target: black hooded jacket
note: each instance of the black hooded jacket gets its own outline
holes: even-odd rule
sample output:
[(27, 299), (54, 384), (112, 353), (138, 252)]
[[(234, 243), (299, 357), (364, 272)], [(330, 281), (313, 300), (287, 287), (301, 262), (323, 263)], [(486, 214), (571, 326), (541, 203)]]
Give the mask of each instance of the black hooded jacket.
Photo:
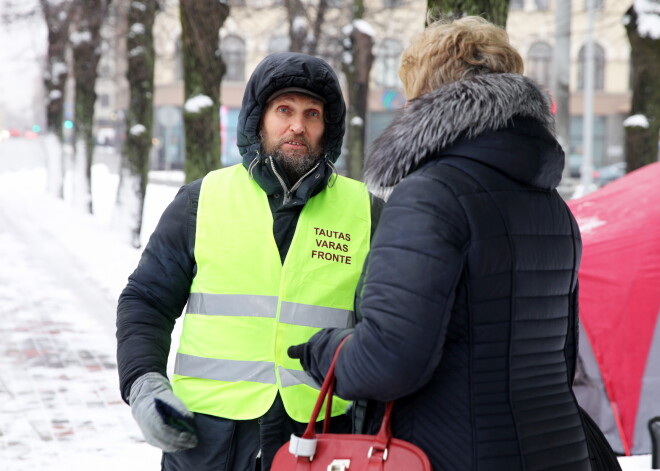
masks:
[[(333, 164), (340, 154), (345, 127), (346, 108), (337, 76), (325, 61), (308, 55), (295, 53), (271, 54), (258, 65), (247, 84), (238, 121), (238, 144), (245, 167), (267, 195), (273, 218), (273, 234), (283, 262), (289, 249), (300, 213), (305, 203), (327, 185), (334, 171)], [(197, 208), (202, 179), (182, 187), (173, 201), (165, 210), (143, 253), (137, 268), (129, 277), (128, 283), (119, 298), (117, 316), (117, 355), (121, 394), (126, 403), (135, 378), (149, 372), (158, 372), (165, 375), (170, 347), (171, 332), (187, 301), (196, 268), (194, 254)], [(269, 97), (274, 91), (289, 87), (305, 88), (323, 97), (326, 101), (324, 108), (325, 129), (324, 136), (325, 155), (317, 168), (298, 182), (289, 182), (275, 161), (260, 153), (259, 125)], [(375, 225), (384, 201), (372, 197), (372, 231)]]
[[(580, 232), (567, 206), (555, 189), (561, 178), (564, 154), (554, 137), (549, 98), (530, 80), (515, 74), (489, 74), (452, 83), (412, 101), (378, 139), (366, 168), (367, 181), (373, 189), (385, 190), (396, 185), (383, 211), (364, 270), (355, 310), (362, 319), (354, 330), (323, 329), (306, 344), (303, 365), (321, 382), (340, 339), (354, 333), (341, 351), (336, 371), (336, 393), (345, 399), (395, 400), (392, 424), (394, 436), (418, 444), (428, 455), (435, 470), (590, 470), (585, 434), (572, 388), (577, 348), (577, 275), (581, 253)], [(379, 424), (377, 407), (369, 407), (366, 419), (367, 430), (373, 432)]]

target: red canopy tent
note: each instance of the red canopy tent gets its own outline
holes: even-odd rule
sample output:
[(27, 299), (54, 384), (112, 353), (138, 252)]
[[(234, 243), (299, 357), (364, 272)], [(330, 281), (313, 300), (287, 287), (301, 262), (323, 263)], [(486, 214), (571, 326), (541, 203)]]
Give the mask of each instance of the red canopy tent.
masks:
[(581, 230), (583, 245), (583, 255), (579, 273), (580, 293), (580, 351), (576, 381), (574, 389), (580, 403), (601, 427), (616, 452), (627, 455), (651, 453), (651, 445), (647, 424), (649, 419), (660, 415), (660, 324), (657, 319), (660, 308), (660, 162), (645, 166), (584, 197), (568, 202)]

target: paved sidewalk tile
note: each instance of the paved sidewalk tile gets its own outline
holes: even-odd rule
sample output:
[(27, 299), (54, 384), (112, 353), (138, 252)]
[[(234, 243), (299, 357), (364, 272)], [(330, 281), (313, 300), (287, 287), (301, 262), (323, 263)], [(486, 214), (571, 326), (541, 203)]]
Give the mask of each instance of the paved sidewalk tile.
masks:
[(160, 452), (143, 441), (140, 431), (130, 415), (130, 408), (120, 399), (115, 359), (114, 330), (80, 307), (82, 303), (76, 298), (76, 287), (66, 286), (52, 277), (21, 241), (0, 229), (0, 259), (4, 262), (0, 274), (0, 413), (0, 467), (1, 471), (159, 469)]

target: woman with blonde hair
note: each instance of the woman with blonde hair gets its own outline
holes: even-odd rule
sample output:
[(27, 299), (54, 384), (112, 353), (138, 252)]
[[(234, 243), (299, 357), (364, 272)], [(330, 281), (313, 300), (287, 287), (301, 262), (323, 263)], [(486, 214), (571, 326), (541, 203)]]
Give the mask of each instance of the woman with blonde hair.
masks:
[(523, 61), (502, 29), (477, 16), (431, 24), (403, 53), (400, 74), (408, 104), (376, 141), (364, 172), (371, 191), (392, 192), (377, 228), (357, 293), (356, 312), (360, 320), (354, 329), (323, 329), (306, 343), (288, 350), (316, 380), (321, 381), (342, 338), (352, 335), (341, 350), (336, 367), (336, 393), (347, 399), (369, 399), (370, 406), (356, 410), (365, 417), (362, 432), (374, 432), (382, 402), (393, 401), (393, 435), (422, 447), (437, 471), (492, 470), (590, 470), (591, 466), (582, 419), (571, 387), (575, 371), (578, 326), (577, 303), (577, 276), (581, 254), (581, 240), (576, 222), (556, 189), (562, 174), (565, 155), (554, 136), (551, 102), (546, 92), (523, 74)]

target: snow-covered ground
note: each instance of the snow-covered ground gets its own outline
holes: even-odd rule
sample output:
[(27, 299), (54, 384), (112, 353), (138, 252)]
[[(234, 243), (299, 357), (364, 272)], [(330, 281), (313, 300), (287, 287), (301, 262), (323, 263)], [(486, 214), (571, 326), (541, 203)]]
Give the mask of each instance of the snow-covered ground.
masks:
[[(78, 213), (69, 204), (46, 194), (46, 174), (42, 157), (32, 155), (42, 147), (21, 139), (0, 142), (0, 314), (0, 471), (87, 470), (101, 471), (159, 469), (160, 452), (143, 442), (140, 432), (119, 395), (115, 358), (114, 317), (117, 297), (138, 260), (141, 252), (121, 242), (109, 228), (118, 178), (103, 163), (93, 167), (93, 202), (96, 212), (94, 216)], [(170, 175), (158, 175), (160, 183), (148, 185), (143, 226), (143, 241), (151, 233), (160, 215), (178, 189), (178, 184), (166, 184)], [(625, 471), (651, 470), (650, 455), (620, 459)], [(18, 158), (28, 161), (27, 165), (14, 165)], [(175, 173), (174, 181), (182, 177)]]
[[(109, 228), (117, 180), (106, 165), (95, 165), (93, 173), (95, 216), (75, 212), (69, 204), (46, 194), (46, 173), (41, 158), (32, 155), (42, 148), (34, 142), (13, 139), (0, 143), (0, 219), (0, 317), (0, 467), (4, 471), (79, 470), (89, 471), (159, 469), (160, 451), (144, 443), (140, 431), (119, 395), (115, 356), (114, 321), (117, 297), (138, 260), (141, 252), (121, 243)], [(149, 188), (145, 229), (150, 233), (164, 207), (174, 196), (178, 186), (160, 185)]]

